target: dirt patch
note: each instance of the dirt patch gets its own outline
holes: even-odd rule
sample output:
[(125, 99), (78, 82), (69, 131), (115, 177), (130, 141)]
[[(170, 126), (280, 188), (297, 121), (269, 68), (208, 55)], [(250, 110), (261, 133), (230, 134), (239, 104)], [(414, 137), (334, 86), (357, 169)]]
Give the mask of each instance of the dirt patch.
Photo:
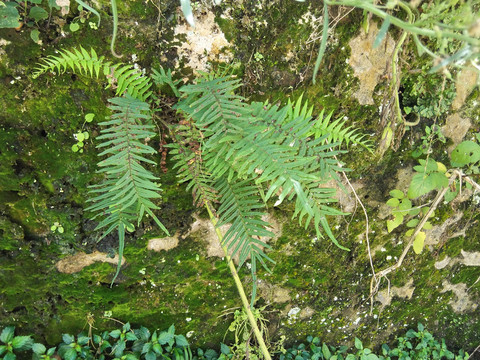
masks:
[(459, 110), (464, 104), (466, 99), (471, 92), (475, 87), (477, 83), (478, 75), (478, 71), (474, 68), (472, 66), (463, 68), (457, 77), (455, 87), (456, 85), (456, 96), (452, 104), (452, 110)]
[(435, 263), (435, 268), (440, 270), (448, 266), (452, 266), (458, 263), (468, 266), (480, 266), (480, 252), (467, 252), (461, 249), (461, 257), (454, 258), (446, 257), (442, 260)]
[(468, 131), (472, 125), (470, 119), (464, 119), (457, 113), (448, 116), (445, 124), (442, 128), (442, 133), (453, 141), (452, 145), (448, 147), (449, 152), (453, 151), (454, 148), (461, 142)]
[(267, 302), (268, 303), (283, 303), (287, 302), (291, 300), (288, 290), (277, 285), (273, 285), (263, 280), (258, 283), (258, 291)]
[(461, 313), (472, 312), (476, 310), (478, 306), (476, 302), (471, 300), (468, 294), (467, 289), (467, 285), (463, 283), (455, 284), (450, 284), (447, 280), (443, 280), (442, 284), (443, 288), (440, 292), (444, 293), (448, 291), (452, 291), (456, 298), (449, 301), (449, 303), (452, 307), (453, 311), (456, 313)]
[(201, 14), (196, 14), (195, 19), (195, 29), (187, 24), (179, 24), (175, 29), (175, 35), (177, 38), (182, 35), (186, 36), (186, 41), (182, 41), (178, 49), (179, 60), (183, 58), (187, 66), (191, 68), (195, 71), (208, 71), (208, 61), (229, 62), (231, 59), (231, 55), (221, 50), (232, 45), (226, 40), (225, 36), (216, 23), (214, 15), (210, 10)]
[(383, 308), (384, 307), (390, 304), (394, 296), (410, 300), (412, 298), (414, 290), (415, 290), (415, 286), (413, 286), (413, 279), (410, 279), (404, 286), (400, 287), (392, 287), (389, 292), (388, 289), (383, 290), (378, 292), (374, 300), (381, 302)]
[(152, 250), (158, 252), (163, 250), (167, 251), (172, 249), (178, 246), (179, 242), (178, 234), (173, 237), (157, 238), (150, 239), (148, 242), (147, 248), (148, 250)]
[(362, 31), (360, 35), (350, 41), (349, 45), (351, 48), (351, 57), (348, 62), (354, 71), (354, 75), (360, 80), (360, 88), (353, 95), (361, 105), (374, 105), (373, 92), (380, 79), (387, 73), (389, 63), (390, 63), (395, 44), (391, 36), (388, 33), (379, 46), (374, 49), (373, 43), (377, 36), (378, 30), (376, 23), (371, 22), (369, 26), (369, 31), (367, 35)]
[[(84, 267), (91, 265), (96, 262), (105, 262), (113, 264), (118, 264), (118, 255), (112, 258), (108, 256), (108, 254), (96, 251), (90, 254), (87, 254), (83, 252), (80, 252), (76, 254), (65, 258), (61, 260), (56, 263), (56, 267), (59, 272), (70, 274), (76, 273), (81, 271)], [(122, 266), (125, 262), (125, 259), (126, 258), (122, 257)]]

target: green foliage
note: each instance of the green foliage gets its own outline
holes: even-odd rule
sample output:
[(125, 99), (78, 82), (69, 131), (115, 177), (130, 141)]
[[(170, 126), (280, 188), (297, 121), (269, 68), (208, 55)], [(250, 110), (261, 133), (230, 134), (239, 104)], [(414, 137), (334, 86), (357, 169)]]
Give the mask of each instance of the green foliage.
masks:
[(26, 351), (31, 349), (34, 344), (33, 339), (29, 336), (14, 336), (15, 326), (8, 326), (3, 329), (0, 335), (0, 357), (3, 357), (4, 360), (16, 360), (16, 352)]
[[(324, 116), (324, 109), (323, 109), (314, 123), (312, 129), (307, 132), (306, 136), (313, 136), (317, 139), (322, 137), (325, 144), (336, 144), (340, 147), (344, 142), (347, 147), (351, 144), (360, 145), (372, 153), (372, 141), (365, 139), (366, 135), (359, 132), (351, 126), (345, 126), (346, 122), (346, 119), (339, 118), (333, 121), (331, 120), (333, 111), (326, 116)], [(289, 100), (287, 107), (288, 109), (288, 116), (292, 119), (303, 118), (307, 118), (311, 117), (314, 108), (308, 106), (308, 101), (302, 102), (303, 95), (301, 95), (294, 104)]]
[(310, 336), (307, 339), (307, 344), (300, 344), (289, 349), (280, 354), (280, 360), (317, 360), (321, 359), (330, 360), (398, 360), (406, 359), (417, 360), (424, 360), (429, 359), (434, 360), (446, 359), (465, 360), (469, 358), (468, 354), (461, 350), (456, 354), (448, 350), (443, 339), (439, 343), (429, 332), (425, 330), (422, 324), (418, 324), (418, 331), (410, 330), (404, 336), (397, 339), (398, 343), (396, 347), (392, 348), (385, 344), (381, 348), (381, 353), (376, 354), (370, 349), (364, 347), (360, 339), (355, 338), (354, 343), (355, 350), (352, 353), (347, 346), (334, 347), (322, 344), (319, 338)]
[(149, 106), (144, 102), (131, 97), (110, 99), (110, 108), (113, 112), (110, 120), (99, 124), (105, 127), (97, 138), (103, 141), (96, 147), (104, 150), (98, 155), (107, 157), (98, 164), (100, 168), (99, 172), (105, 175), (105, 180), (101, 183), (90, 188), (92, 197), (89, 201), (94, 203), (85, 210), (98, 213), (93, 217), (104, 216), (103, 220), (98, 224), (97, 229), (105, 228), (102, 238), (117, 228), (119, 236), (119, 261), (115, 278), (119, 271), (123, 252), (125, 231), (133, 231), (135, 220), (139, 224), (146, 212), (151, 216), (162, 230), (168, 235), (168, 231), (152, 211), (159, 208), (151, 200), (160, 198), (160, 185), (155, 182), (158, 178), (145, 168), (144, 164), (157, 164), (144, 156), (155, 153), (154, 149), (142, 141), (156, 136), (152, 130), (154, 126), (149, 123)]
[(42, 63), (38, 64), (36, 70), (33, 74), (33, 78), (36, 78), (42, 74), (52, 71), (56, 71), (61, 74), (68, 70), (80, 75), (84, 75), (93, 78), (98, 78), (103, 75), (109, 82), (105, 89), (111, 88), (115, 90), (116, 96), (120, 96), (126, 93), (132, 97), (145, 101), (151, 94), (150, 88), (152, 84), (149, 77), (145, 76), (131, 65), (124, 65), (121, 63), (113, 64), (109, 61), (105, 61), (105, 57), (97, 55), (93, 48), (88, 52), (81, 46), (79, 51), (78, 49), (59, 51), (59, 56), (50, 55), (42, 60)]
[(444, 165), (431, 159), (424, 160), (420, 158), (419, 163), (421, 164), (414, 167), (415, 173), (411, 181), (407, 194), (410, 199), (414, 199), (426, 194), (433, 190), (437, 189), (438, 190), (448, 186), (448, 178), (446, 175), (446, 169)]
[(415, 158), (421, 157), (420, 156), (429, 154), (433, 151), (432, 149), (435, 143), (438, 142), (445, 144), (446, 142), (445, 136), (443, 134), (440, 127), (437, 125), (425, 126), (425, 135), (421, 136), (422, 144), (418, 147), (412, 152), (412, 156)]
[(404, 108), (409, 109), (419, 116), (426, 118), (434, 118), (443, 115), (449, 110), (454, 98), (456, 94), (454, 82), (447, 80), (442, 76), (438, 74), (428, 74), (428, 67), (424, 66), (420, 72), (413, 74), (408, 74), (401, 80), (404, 88), (403, 93), (403, 104)]
[[(64, 334), (60, 345), (47, 349), (42, 343), (34, 343), (30, 336), (13, 336), (14, 327), (5, 327), (1, 333), (0, 340), (3, 344), (10, 344), (11, 352), (6, 345), (0, 345), (0, 355), (5, 360), (16, 360), (15, 351), (32, 351), (34, 360), (52, 360), (56, 358), (62, 360), (92, 359), (147, 360), (163, 359), (168, 360), (230, 360), (242, 358), (247, 355), (252, 359), (262, 358), (251, 348), (240, 347), (249, 339), (249, 331), (240, 331), (238, 341), (230, 347), (225, 344), (220, 344), (220, 354), (214, 349), (203, 350), (199, 348), (192, 351), (185, 336), (176, 334), (173, 324), (168, 330), (152, 332), (144, 327), (132, 329), (128, 322), (120, 328), (100, 333), (81, 333), (76, 336)], [(417, 330), (409, 329), (404, 336), (398, 337), (396, 347), (391, 348), (385, 344), (381, 346), (379, 353), (375, 353), (370, 349), (365, 347), (360, 339), (354, 338), (354, 348), (351, 352), (348, 346), (335, 347), (322, 343), (318, 337), (308, 336), (306, 345), (302, 343), (286, 349), (280, 346), (276, 354), (280, 360), (385, 360), (409, 359), (414, 360), (439, 360), (443, 359), (466, 360), (470, 357), (464, 350), (459, 350), (456, 354), (448, 349), (444, 340), (438, 341), (425, 329), (422, 324), (418, 324)], [(233, 331), (240, 328), (240, 324), (245, 324), (244, 316), (239, 313), (235, 316)], [(12, 345), (16, 338), (16, 348)]]

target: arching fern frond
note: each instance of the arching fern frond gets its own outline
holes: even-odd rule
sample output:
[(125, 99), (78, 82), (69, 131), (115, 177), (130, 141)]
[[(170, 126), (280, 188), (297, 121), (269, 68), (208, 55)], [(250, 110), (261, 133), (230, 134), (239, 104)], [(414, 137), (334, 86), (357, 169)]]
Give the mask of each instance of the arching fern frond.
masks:
[[(318, 139), (308, 139), (307, 135), (311, 125), (311, 111), (304, 106), (299, 110), (287, 106), (283, 108), (255, 103), (251, 105), (245, 103), (242, 98), (234, 93), (234, 89), (239, 86), (239, 81), (227, 78), (202, 81), (200, 84), (183, 86), (180, 90), (185, 96), (176, 107), (193, 120), (197, 128), (202, 130), (204, 161), (205, 167), (215, 178), (226, 177), (227, 182), (232, 184), (247, 179), (259, 185), (267, 186), (265, 201), (279, 193), (279, 202), (286, 198), (291, 200), (295, 199), (296, 209), (295, 214), (306, 226), (313, 221), (319, 236), (319, 224), (323, 226), (328, 235), (338, 245), (324, 216), (342, 214), (338, 211), (327, 205), (334, 201), (332, 196), (325, 196), (330, 190), (322, 190), (318, 187), (331, 179), (340, 168), (333, 156), (339, 151), (331, 151), (332, 144), (325, 144), (326, 136)], [(235, 241), (242, 242), (242, 237), (237, 234)]]
[(340, 117), (333, 121), (332, 120), (333, 111), (324, 116), (324, 108), (319, 115), (318, 118), (314, 124), (312, 131), (308, 134), (314, 136), (317, 138), (326, 136), (326, 142), (330, 144), (333, 143), (338, 143), (341, 145), (344, 141), (347, 147), (350, 143), (360, 145), (371, 153), (373, 153), (372, 142), (366, 138), (366, 135), (359, 133), (357, 129), (355, 129), (351, 126), (346, 126), (345, 128), (346, 121)]
[(309, 119), (311, 125), (307, 132), (302, 135), (309, 136), (313, 136), (318, 139), (323, 137), (323, 143), (328, 144), (331, 146), (340, 146), (344, 143), (348, 147), (350, 143), (359, 145), (373, 153), (371, 140), (365, 139), (366, 135), (358, 132), (359, 131), (351, 126), (345, 127), (346, 121), (341, 118), (331, 121), (333, 111), (326, 116), (324, 116), (324, 108), (321, 112), (317, 120), (312, 123), (311, 118), (312, 120), (313, 107), (309, 105), (308, 100), (303, 101), (303, 94), (294, 102), (289, 100), (285, 108), (287, 109), (287, 118), (294, 122), (297, 118)]
[(80, 50), (76, 49), (68, 50), (58, 50), (59, 56), (51, 55), (42, 60), (42, 62), (37, 65), (36, 70), (33, 74), (33, 79), (49, 71), (56, 71), (61, 74), (69, 70), (77, 74), (97, 79), (101, 76), (105, 76), (108, 82), (107, 88), (114, 88), (116, 96), (120, 96), (126, 93), (135, 98), (145, 101), (151, 94), (149, 90), (152, 85), (149, 77), (145, 76), (131, 65), (125, 65), (121, 63), (113, 64), (109, 61), (105, 61), (105, 57), (97, 55), (93, 48), (89, 52), (80, 46)]
[(157, 178), (142, 164), (157, 164), (144, 156), (155, 153), (155, 150), (143, 142), (147, 138), (152, 138), (156, 134), (151, 130), (155, 127), (147, 123), (149, 119), (149, 104), (131, 97), (110, 99), (110, 108), (113, 112), (110, 120), (100, 123), (101, 126), (105, 127), (97, 138), (103, 142), (96, 147), (105, 150), (98, 155), (107, 157), (99, 162), (99, 172), (105, 175), (105, 180), (100, 184), (91, 186), (90, 193), (92, 197), (88, 201), (94, 203), (85, 210), (96, 212), (95, 218), (101, 216), (105, 218), (98, 224), (97, 229), (105, 228), (102, 238), (117, 227), (119, 234), (119, 261), (114, 279), (119, 273), (124, 244), (125, 230), (133, 230), (135, 219), (139, 225), (145, 213), (149, 214), (163, 231), (168, 234), (168, 231), (152, 211), (159, 208), (151, 201), (159, 197), (160, 185), (156, 182)]

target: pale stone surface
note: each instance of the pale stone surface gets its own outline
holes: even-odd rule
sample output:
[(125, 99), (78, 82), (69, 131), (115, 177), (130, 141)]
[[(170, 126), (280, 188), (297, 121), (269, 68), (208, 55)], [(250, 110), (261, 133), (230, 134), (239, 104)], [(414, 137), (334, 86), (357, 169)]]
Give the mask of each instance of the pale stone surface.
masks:
[(158, 252), (162, 250), (163, 250), (167, 251), (178, 246), (179, 242), (178, 236), (173, 236), (175, 237), (156, 238), (150, 239), (148, 242), (147, 248), (148, 250), (152, 250)]
[(462, 69), (458, 75), (456, 81), (456, 96), (452, 104), (452, 109), (457, 110), (461, 108), (465, 102), (466, 99), (471, 92), (475, 87), (477, 83), (478, 77), (478, 70), (477, 70), (471, 66)]
[(373, 49), (373, 43), (378, 33), (378, 28), (375, 22), (371, 22), (369, 26), (369, 31), (366, 35), (363, 30), (360, 35), (350, 41), (349, 44), (351, 48), (351, 57), (348, 64), (353, 68), (355, 76), (360, 80), (360, 89), (352, 95), (358, 100), (361, 105), (374, 105), (372, 94), (381, 77), (388, 73), (389, 64), (391, 61), (395, 43), (391, 36), (388, 33), (381, 43), (377, 48)]
[(473, 312), (477, 309), (478, 305), (476, 302), (471, 300), (469, 295), (467, 291), (467, 285), (463, 283), (453, 284), (449, 283), (447, 280), (443, 280), (442, 283), (443, 289), (439, 292), (444, 293), (448, 291), (452, 291), (455, 295), (455, 299), (450, 300), (449, 303), (451, 305), (454, 312), (459, 313)]
[[(213, 60), (223, 62), (227, 62), (231, 60), (231, 56), (220, 52), (225, 47), (229, 47), (232, 45), (226, 40), (225, 36), (216, 23), (213, 11), (207, 11), (206, 13), (195, 17), (195, 29), (186, 23), (177, 25), (175, 29), (175, 36), (185, 35), (187, 40), (182, 42), (178, 49), (179, 58), (184, 58), (187, 66), (191, 68), (195, 71), (208, 71), (208, 61)], [(183, 18), (182, 14), (179, 18)]]
[(471, 121), (468, 119), (464, 119), (457, 113), (448, 116), (444, 125), (441, 130), (444, 135), (452, 140), (454, 144), (448, 148), (450, 152), (462, 141), (471, 126)]
[(447, 256), (442, 260), (435, 263), (435, 268), (439, 269), (443, 269), (447, 266), (452, 266), (458, 263), (462, 264), (466, 266), (480, 266), (480, 252), (468, 252), (461, 249), (461, 257), (451, 258)]
[[(58, 271), (63, 273), (72, 274), (81, 271), (85, 267), (90, 265), (96, 262), (105, 262), (113, 264), (118, 264), (118, 255), (112, 258), (108, 256), (108, 254), (96, 251), (90, 254), (87, 254), (83, 252), (80, 252), (74, 255), (64, 258), (56, 263), (56, 267)], [(125, 259), (126, 258), (122, 257), (122, 266), (125, 262)]]
[(384, 307), (390, 304), (394, 296), (410, 300), (412, 298), (414, 290), (415, 290), (415, 286), (413, 286), (413, 279), (410, 279), (404, 286), (400, 287), (391, 287), (389, 292), (388, 289), (379, 291), (376, 296), (374, 300), (381, 302), (382, 306)]

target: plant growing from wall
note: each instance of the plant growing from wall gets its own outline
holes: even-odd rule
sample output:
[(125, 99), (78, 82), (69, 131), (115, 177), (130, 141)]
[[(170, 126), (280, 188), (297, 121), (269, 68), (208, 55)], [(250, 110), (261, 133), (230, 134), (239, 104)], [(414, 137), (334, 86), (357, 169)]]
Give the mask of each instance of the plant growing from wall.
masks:
[[(179, 87), (179, 82), (173, 79), (170, 71), (158, 69), (150, 79), (128, 65), (112, 64), (91, 50), (60, 51), (58, 56), (49, 56), (39, 65), (34, 77), (50, 71), (64, 72), (68, 70), (89, 77), (106, 79), (108, 88), (115, 89), (116, 97), (109, 100), (112, 117), (99, 124), (102, 128), (98, 146), (102, 160), (97, 164), (104, 181), (91, 187), (90, 209), (100, 221), (96, 229), (104, 229), (103, 236), (117, 230), (119, 241), (119, 258), (122, 257), (126, 233), (137, 227), (147, 213), (167, 235), (167, 230), (155, 213), (158, 209), (155, 200), (160, 198), (161, 187), (156, 176), (148, 167), (157, 165), (148, 156), (156, 152), (148, 143), (155, 135), (153, 121), (154, 113), (147, 102), (152, 98), (152, 80), (159, 87), (170, 86), (179, 101), (172, 107), (178, 112), (180, 120), (171, 122), (160, 121), (172, 140), (168, 145), (180, 183), (187, 183), (187, 190), (191, 191), (196, 205), (206, 209), (213, 224), (241, 298), (244, 309), (262, 353), (266, 359), (271, 358), (252, 310), (256, 296), (256, 278), (258, 264), (269, 272), (269, 264), (274, 264), (263, 249), (270, 248), (266, 241), (272, 234), (263, 218), (267, 202), (276, 197), (278, 204), (285, 200), (294, 201), (294, 216), (305, 228), (312, 224), (318, 237), (322, 237), (322, 229), (337, 247), (348, 250), (337, 242), (328, 224), (326, 216), (344, 214), (330, 205), (335, 202), (335, 190), (321, 186), (332, 179), (338, 180), (336, 172), (345, 170), (335, 157), (343, 151), (335, 148), (343, 141), (362, 143), (362, 137), (349, 128), (342, 129), (343, 123), (335, 122), (331, 127), (324, 118), (314, 135), (311, 131), (314, 122), (307, 104), (302, 104), (301, 100), (284, 106), (255, 102), (249, 104), (234, 91), (241, 86), (240, 81), (229, 76), (219, 77), (206, 73), (193, 83)], [(249, 302), (237, 271), (248, 261), (251, 268), (252, 292)], [(220, 233), (219, 226), (231, 224), (225, 234)], [(239, 259), (238, 268), (232, 261), (236, 255)], [(121, 270), (119, 261), (116, 275)]]
[[(374, 274), (371, 281), (371, 296), (378, 291), (381, 279), (400, 267), (411, 247), (417, 255), (423, 251), (426, 237), (425, 231), (433, 227), (429, 220), (433, 217), (436, 210), (442, 203), (449, 203), (460, 193), (463, 186), (474, 190), (474, 193), (480, 191), (480, 186), (471, 176), (480, 174), (480, 145), (473, 141), (467, 140), (459, 144), (452, 152), (450, 158), (451, 169), (447, 169), (443, 163), (435, 161), (430, 157), (418, 160), (419, 164), (414, 167), (415, 172), (406, 193), (398, 189), (390, 191), (391, 198), (387, 201), (387, 205), (391, 207), (393, 219), (387, 220), (387, 228), (389, 233), (400, 226), (406, 221), (407, 230), (404, 236), (409, 240), (397, 262), (393, 265)], [(432, 201), (425, 202), (424, 196), (436, 190), (437, 194)], [(477, 139), (480, 139), (480, 134), (476, 134)], [(415, 206), (412, 201), (418, 202)]]

